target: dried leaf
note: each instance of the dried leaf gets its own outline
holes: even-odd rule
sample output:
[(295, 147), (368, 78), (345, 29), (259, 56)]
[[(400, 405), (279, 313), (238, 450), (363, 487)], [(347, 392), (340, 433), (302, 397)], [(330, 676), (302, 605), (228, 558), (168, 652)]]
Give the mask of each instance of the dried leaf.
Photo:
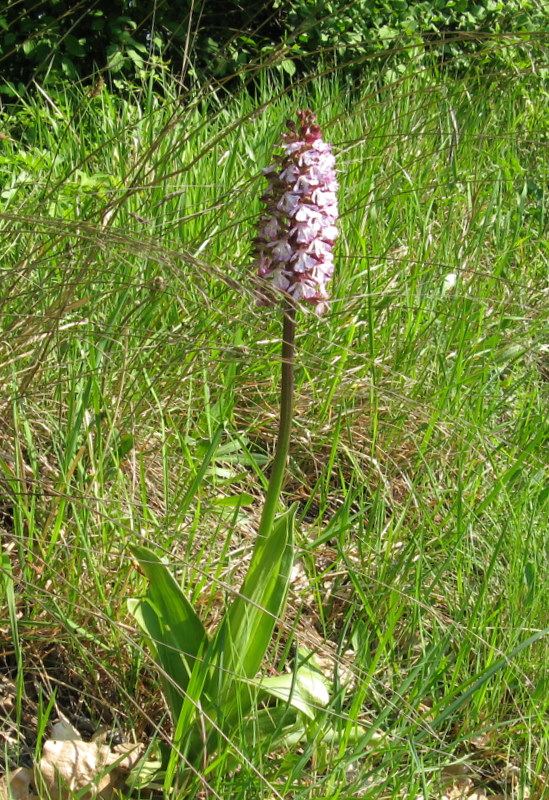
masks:
[(71, 794), (88, 788), (87, 792), (80, 794), (81, 800), (90, 800), (94, 798), (109, 800), (114, 789), (120, 788), (124, 783), (125, 777), (136, 764), (142, 753), (142, 745), (123, 744), (111, 749), (108, 745), (74, 739), (56, 740), (52, 739), (45, 742), (42, 753), (42, 757), (35, 771), (36, 783), (44, 786), (52, 800), (69, 800)]
[(75, 792), (79, 793), (80, 800), (109, 800), (114, 789), (123, 787), (125, 778), (138, 762), (143, 750), (143, 745), (121, 744), (111, 748), (100, 735), (90, 742), (83, 741), (79, 732), (63, 717), (52, 725), (50, 738), (44, 743), (40, 762), (34, 765), (34, 769), (20, 768), (0, 780), (0, 800), (38, 800), (35, 787), (39, 789), (39, 795), (55, 800), (69, 800)]
[(0, 780), (0, 800), (39, 800), (34, 793), (33, 778), (33, 774), (31, 770), (26, 768), (18, 768), (9, 774), (9, 780), (7, 776), (3, 776)]
[(142, 754), (142, 745), (125, 744), (116, 746), (113, 750), (107, 746), (75, 739), (55, 740), (51, 739), (44, 744), (42, 757), (34, 772), (26, 768), (15, 769), (11, 774), (0, 779), (0, 800), (38, 800), (34, 787), (36, 785), (44, 790), (42, 794), (54, 800), (70, 800), (72, 793), (87, 789), (79, 795), (80, 800), (91, 800), (96, 797), (102, 800), (109, 800), (114, 789), (121, 788), (128, 773), (136, 764)]
[(82, 737), (78, 731), (64, 718), (55, 722), (51, 727), (51, 739), (54, 740), (72, 741), (76, 740), (81, 741)]
[(472, 778), (465, 777), (454, 782), (451, 786), (446, 788), (442, 797), (448, 800), (464, 800), (464, 798), (468, 798), (469, 794), (472, 790), (474, 785)]

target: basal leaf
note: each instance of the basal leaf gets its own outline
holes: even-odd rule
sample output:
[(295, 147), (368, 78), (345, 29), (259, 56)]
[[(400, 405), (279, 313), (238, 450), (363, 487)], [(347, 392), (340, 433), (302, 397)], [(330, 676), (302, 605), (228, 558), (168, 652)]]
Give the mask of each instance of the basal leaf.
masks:
[(150, 582), (148, 590), (148, 596), (157, 608), (165, 627), (171, 630), (178, 639), (186, 654), (196, 655), (203, 646), (207, 636), (202, 623), (166, 564), (151, 550), (142, 546), (133, 545), (129, 547), (134, 556), (138, 561), (143, 572)]
[[(138, 561), (143, 572), (150, 582), (146, 597), (139, 601), (130, 601), (129, 609), (151, 641), (163, 669), (174, 682), (185, 692), (198, 657), (204, 658), (208, 644), (208, 638), (202, 623), (169, 569), (150, 549), (140, 546), (131, 546), (131, 552)], [(172, 686), (167, 690), (174, 719), (178, 719), (181, 709), (183, 696)]]
[(260, 690), (285, 702), (303, 713), (312, 720), (320, 709), (328, 705), (330, 698), (328, 690), (323, 679), (317, 672), (306, 667), (302, 667), (297, 673), (267, 677), (261, 681)]
[[(231, 700), (232, 682), (239, 677), (253, 678), (260, 667), (272, 637), (275, 623), (282, 611), (286, 600), (293, 559), (293, 526), (296, 509), (294, 505), (276, 520), (270, 535), (256, 544), (251, 563), (239, 594), (235, 597), (212, 643), (212, 662), (219, 667), (218, 685), (221, 692), (221, 700)], [(250, 694), (250, 689), (246, 686), (242, 692)]]
[(250, 718), (243, 721), (241, 730), (245, 738), (254, 743), (256, 748), (260, 748), (266, 754), (275, 750), (292, 748), (306, 737), (306, 726), (303, 717), (296, 711), (286, 707), (262, 708)]
[(184, 691), (189, 680), (188, 675), (189, 665), (184, 658), (176, 641), (164, 627), (157, 611), (148, 598), (130, 599), (127, 602), (128, 609), (146, 635), (154, 657), (158, 662), (160, 669), (160, 678), (166, 699), (173, 717), (177, 719), (183, 703)]

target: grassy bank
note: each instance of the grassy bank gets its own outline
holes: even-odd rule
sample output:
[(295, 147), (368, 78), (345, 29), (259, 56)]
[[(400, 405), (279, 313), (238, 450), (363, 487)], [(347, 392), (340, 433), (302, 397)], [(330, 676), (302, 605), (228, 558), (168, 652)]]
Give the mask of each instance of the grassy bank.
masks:
[[(228, 98), (210, 89), (182, 99), (173, 85), (162, 101), (144, 87), (122, 101), (105, 91), (55, 96), (42, 92), (2, 123), (9, 138), (1, 140), (0, 462), (3, 604), (1, 667), (15, 697), (4, 761), (17, 764), (59, 710), (116, 727), (146, 743), (170, 734), (153, 665), (126, 609), (126, 599), (145, 587), (126, 546), (141, 539), (169, 558), (207, 624), (214, 624), (226, 599), (238, 588), (253, 541), (276, 431), (280, 314), (254, 306), (251, 246), (263, 183), (261, 175), (286, 120), (299, 108), (313, 107), (338, 156), (341, 220), (332, 304), (323, 318), (299, 314), (296, 415), (286, 498), (299, 501), (298, 567), (271, 667), (282, 672), (290, 664), (296, 642), (316, 650), (334, 698), (326, 714), (340, 726), (339, 740), (329, 748), (313, 731), (306, 745), (288, 752), (260, 753), (246, 737), (234, 743), (249, 761), (207, 774), (213, 797), (266, 797), (442, 796), (444, 781), (470, 780), (464, 792), (545, 797), (548, 735), (547, 706), (547, 453), (547, 86), (541, 65), (520, 72), (449, 81), (415, 74), (385, 88), (366, 78), (351, 94), (332, 76), (314, 78), (288, 91), (266, 77), (258, 98), (244, 91)], [(383, 738), (349, 741), (350, 724), (357, 721)], [(205, 464), (210, 444), (221, 429), (219, 445)]]

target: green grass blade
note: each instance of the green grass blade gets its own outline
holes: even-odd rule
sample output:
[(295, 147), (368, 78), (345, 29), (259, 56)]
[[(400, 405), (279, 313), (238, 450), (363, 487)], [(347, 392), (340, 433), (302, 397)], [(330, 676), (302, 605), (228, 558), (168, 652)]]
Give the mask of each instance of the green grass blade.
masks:
[[(519, 653), (541, 639), (549, 635), (549, 627), (534, 634), (513, 649), (509, 655), (499, 659), (472, 681), (470, 686), (441, 712), (437, 716), (430, 725), (430, 728), (435, 729), (443, 723), (457, 710), (462, 706), (489, 680), (504, 667), (509, 666), (510, 661), (516, 657)], [(429, 731), (421, 731), (417, 738), (418, 740), (423, 738)]]
[(220, 443), (224, 428), (220, 426), (216, 431), (209, 445), (199, 469), (190, 484), (181, 502), (179, 513), (182, 515), (186, 513), (201, 484)]

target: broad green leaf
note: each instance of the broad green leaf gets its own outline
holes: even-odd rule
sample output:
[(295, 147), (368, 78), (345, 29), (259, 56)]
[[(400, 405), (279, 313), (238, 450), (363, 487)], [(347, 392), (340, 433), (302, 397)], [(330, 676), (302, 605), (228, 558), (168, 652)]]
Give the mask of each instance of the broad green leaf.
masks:
[(208, 703), (208, 698), (203, 696), (208, 674), (208, 665), (206, 661), (195, 661), (194, 668), (188, 684), (178, 717), (174, 716), (175, 730), (173, 736), (173, 743), (164, 778), (164, 790), (167, 795), (173, 782), (177, 770), (180, 765), (182, 756), (185, 761), (190, 762), (199, 755), (203, 756), (205, 729), (209, 728), (205, 718), (197, 723), (196, 717)]
[[(238, 731), (232, 734), (233, 741), (245, 741), (264, 755), (275, 751), (290, 750), (306, 738), (307, 732), (306, 721), (300, 713), (287, 707), (275, 707), (271, 708), (263, 708), (242, 720), (238, 727)], [(224, 771), (241, 768), (241, 757), (231, 753), (231, 749), (225, 749), (220, 757)], [(217, 769), (215, 757), (208, 764), (208, 771)]]
[[(381, 745), (390, 741), (389, 737), (384, 733), (371, 728), (366, 728), (356, 723), (351, 723), (347, 722), (341, 725), (321, 724), (315, 734), (315, 738), (318, 744), (323, 743), (337, 746), (343, 742), (347, 744), (352, 744), (356, 746), (361, 750), (367, 747), (372, 748), (377, 745)], [(312, 732), (309, 727), (308, 733), (310, 737)]]
[(151, 550), (145, 547), (137, 545), (131, 545), (130, 550), (139, 563), (143, 572), (150, 582), (148, 590), (148, 596), (158, 609), (164, 625), (177, 635), (181, 646), (187, 654), (196, 655), (202, 647), (207, 636), (202, 623), (166, 564)]
[(121, 460), (133, 449), (134, 445), (134, 437), (130, 434), (125, 433), (120, 436), (119, 443), (116, 452), (117, 458)]
[[(129, 608), (142, 628), (152, 641), (162, 667), (168, 675), (182, 690), (186, 689), (198, 656), (204, 657), (208, 643), (207, 635), (200, 620), (167, 566), (150, 549), (135, 545), (129, 548), (150, 582), (146, 597), (140, 601), (131, 601)], [(168, 692), (171, 702), (171, 708), (175, 720), (179, 716), (182, 704), (181, 694), (172, 686)]]
[(70, 57), (66, 55), (62, 55), (60, 60), (62, 70), (65, 76), (71, 80), (77, 80), (79, 76), (78, 72), (73, 61)]
[(330, 698), (328, 690), (322, 677), (316, 671), (303, 666), (296, 674), (286, 674), (264, 678), (261, 682), (259, 689), (285, 702), (303, 713), (312, 720), (320, 709), (328, 705)]
[(147, 787), (148, 789), (155, 788), (162, 789), (159, 781), (162, 777), (162, 761), (145, 756), (131, 772), (129, 778), (126, 779), (126, 783), (131, 790), (136, 790)]
[(305, 738), (307, 731), (305, 721), (297, 711), (284, 707), (262, 708), (249, 719), (244, 720), (240, 729), (245, 738), (263, 751), (265, 748), (265, 754), (282, 748), (289, 749), (295, 746)]
[(188, 674), (189, 666), (180, 652), (176, 641), (172, 639), (164, 627), (157, 611), (147, 598), (129, 599), (127, 603), (128, 609), (147, 636), (152, 653), (160, 668), (160, 677), (166, 699), (173, 718), (176, 719), (180, 713), (184, 697), (183, 692), (189, 680)]
[(283, 71), (291, 77), (295, 75), (297, 67), (294, 61), (290, 59), (285, 59), (280, 62), (280, 66)]
[(66, 49), (68, 53), (72, 56), (78, 57), (82, 57), (86, 55), (86, 48), (83, 46), (82, 41), (85, 42), (85, 39), (80, 40), (72, 34), (66, 34), (63, 41)]
[(213, 499), (211, 502), (217, 506), (230, 508), (244, 506), (253, 504), (255, 500), (254, 496), (247, 493), (240, 493), (235, 495), (225, 496), (220, 496)]
[(234, 694), (233, 680), (238, 677), (253, 678), (259, 669), (271, 640), (276, 621), (282, 612), (286, 600), (293, 559), (293, 526), (296, 509), (295, 505), (275, 520), (271, 534), (264, 539), (257, 541), (248, 572), (239, 593), (234, 599), (211, 645), (212, 662), (219, 670), (217, 677), (219, 696), (222, 704), (231, 702), (229, 717), (234, 718), (235, 713), (243, 714), (250, 705), (253, 691), (247, 684), (241, 683), (238, 694)]
[(349, 743), (357, 744), (368, 735), (367, 742), (362, 746), (369, 746), (386, 741), (386, 736), (376, 731), (372, 731), (363, 727), (358, 724), (353, 724), (349, 726), (344, 726), (343, 730), (336, 729), (335, 727), (329, 726), (319, 737), (319, 741), (336, 745), (342, 740)]

